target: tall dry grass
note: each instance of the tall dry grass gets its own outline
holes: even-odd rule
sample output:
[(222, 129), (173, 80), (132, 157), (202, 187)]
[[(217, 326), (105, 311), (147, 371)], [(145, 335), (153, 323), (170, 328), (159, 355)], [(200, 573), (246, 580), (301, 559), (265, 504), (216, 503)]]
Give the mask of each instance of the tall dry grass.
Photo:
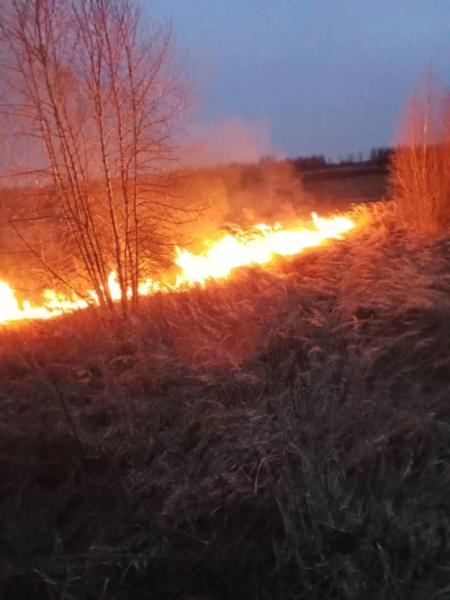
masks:
[(163, 600), (324, 600), (415, 600), (448, 598), (450, 574), (450, 447), (448, 393), (450, 384), (450, 240), (412, 239), (396, 229), (393, 203), (361, 207), (354, 214), (361, 226), (345, 239), (277, 263), (273, 268), (242, 270), (227, 284), (147, 298), (126, 322), (97, 308), (50, 322), (3, 328), (0, 336), (0, 598), (70, 600), (156, 598)]
[(397, 203), (400, 222), (410, 229), (424, 233), (446, 231), (450, 225), (450, 94), (440, 89), (430, 78), (415, 94), (410, 101), (391, 167), (391, 185)]

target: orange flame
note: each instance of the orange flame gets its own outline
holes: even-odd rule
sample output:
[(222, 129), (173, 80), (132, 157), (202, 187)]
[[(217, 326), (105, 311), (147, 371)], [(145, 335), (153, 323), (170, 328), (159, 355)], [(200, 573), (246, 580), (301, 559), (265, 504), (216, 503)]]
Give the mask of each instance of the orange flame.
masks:
[[(331, 239), (337, 239), (352, 229), (356, 224), (349, 218), (342, 215), (323, 219), (313, 212), (311, 225), (306, 226), (302, 223), (285, 230), (278, 223), (273, 226), (258, 224), (254, 228), (234, 234), (224, 234), (217, 240), (204, 244), (208, 247), (203, 253), (194, 254), (184, 249), (177, 248), (175, 262), (180, 271), (174, 283), (170, 284), (158, 282), (150, 278), (139, 284), (139, 294), (143, 296), (150, 295), (158, 291), (173, 291), (186, 288), (198, 284), (204, 285), (210, 280), (224, 279), (230, 275), (234, 269), (245, 266), (269, 264), (276, 256), (291, 256), (300, 253), (303, 249), (318, 246)], [(13, 289), (5, 282), (0, 280), (0, 323), (4, 322), (34, 319), (47, 319), (88, 307), (88, 302), (74, 297), (70, 298), (51, 290), (44, 290), (42, 305), (34, 307), (27, 299), (19, 303)], [(115, 272), (111, 272), (108, 279), (108, 286), (113, 300), (120, 300), (121, 292)], [(87, 296), (92, 298), (93, 303), (99, 303), (94, 291), (88, 291)]]
[(278, 223), (273, 227), (263, 224), (256, 225), (253, 235), (243, 232), (243, 236), (226, 235), (212, 244), (206, 252), (198, 255), (193, 254), (186, 250), (177, 249), (177, 257), (175, 261), (182, 271), (177, 280), (177, 285), (203, 283), (210, 278), (219, 279), (227, 277), (233, 269), (243, 266), (256, 265), (263, 265), (272, 261), (275, 256), (290, 256), (300, 253), (303, 249), (317, 246), (329, 239), (337, 238), (354, 227), (353, 221), (346, 217), (321, 218), (314, 212), (312, 216), (314, 229), (302, 226), (284, 230)]
[(34, 319), (47, 319), (58, 316), (66, 312), (70, 312), (88, 307), (88, 303), (81, 299), (73, 298), (71, 299), (52, 290), (45, 290), (43, 294), (44, 300), (41, 306), (33, 306), (29, 301), (25, 300), (20, 304), (16, 298), (14, 292), (6, 282), (0, 280), (0, 322)]

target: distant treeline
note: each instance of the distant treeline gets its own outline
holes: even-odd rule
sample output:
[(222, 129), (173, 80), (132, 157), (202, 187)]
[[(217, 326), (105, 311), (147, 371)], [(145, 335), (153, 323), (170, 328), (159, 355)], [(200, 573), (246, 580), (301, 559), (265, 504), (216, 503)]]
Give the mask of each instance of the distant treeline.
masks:
[[(352, 154), (348, 155), (345, 159), (334, 161), (327, 159), (323, 154), (300, 156), (286, 160), (291, 163), (297, 173), (302, 173), (312, 171), (338, 168), (339, 167), (377, 167), (381, 169), (387, 169), (394, 151), (394, 147), (373, 147), (370, 151), (368, 158), (364, 158), (360, 152), (356, 157)], [(270, 156), (266, 156), (260, 159), (261, 163), (277, 162), (277, 158)]]

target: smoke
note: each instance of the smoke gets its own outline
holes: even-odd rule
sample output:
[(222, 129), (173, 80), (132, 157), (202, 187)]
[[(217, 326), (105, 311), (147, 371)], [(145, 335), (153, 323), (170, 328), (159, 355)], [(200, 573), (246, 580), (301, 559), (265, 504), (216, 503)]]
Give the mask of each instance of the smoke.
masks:
[(195, 141), (192, 152), (185, 162), (191, 166), (208, 166), (233, 162), (245, 163), (256, 162), (263, 156), (271, 153), (270, 127), (267, 121), (261, 120), (245, 121), (239, 117), (230, 117), (210, 125), (195, 125), (190, 133)]
[(270, 134), (270, 127), (267, 120), (246, 121), (239, 117), (231, 117), (210, 125), (196, 125), (191, 130), (191, 138), (196, 142), (190, 147), (189, 157), (183, 161), (186, 168), (186, 202), (204, 206), (205, 210), (197, 221), (185, 227), (188, 242), (213, 237), (216, 233), (235, 226), (247, 227), (263, 222), (270, 224), (278, 221), (287, 224), (309, 215), (311, 211), (311, 200), (303, 189), (301, 182), (290, 162), (282, 158), (282, 153), (274, 150)]
[(280, 222), (285, 225), (291, 224), (301, 218), (308, 218), (314, 207), (313, 199), (304, 191), (302, 184), (291, 163), (287, 161), (268, 158), (252, 164), (235, 163), (221, 166), (200, 168), (189, 172), (188, 181), (188, 194), (206, 207), (199, 220), (190, 227), (188, 234), (191, 240), (213, 237), (215, 233), (235, 227), (248, 227), (263, 222), (269, 224)]

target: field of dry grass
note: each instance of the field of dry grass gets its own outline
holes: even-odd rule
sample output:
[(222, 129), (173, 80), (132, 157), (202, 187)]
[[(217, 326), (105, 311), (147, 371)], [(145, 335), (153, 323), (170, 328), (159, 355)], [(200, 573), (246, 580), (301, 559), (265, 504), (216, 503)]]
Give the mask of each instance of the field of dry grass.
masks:
[(372, 206), (367, 222), (346, 239), (279, 263), (270, 270), (243, 270), (228, 283), (180, 294), (150, 297), (126, 323), (92, 311), (29, 327), (5, 328), (0, 332), (0, 597), (7, 599), (129, 599), (146, 598), (195, 600), (250, 599), (440, 599), (450, 596), (450, 405), (450, 237), (412, 239), (396, 227), (392, 206)]
[(386, 169), (374, 167), (361, 167), (347, 168), (343, 167), (330, 170), (306, 173), (301, 176), (304, 192), (312, 198), (318, 210), (348, 210), (352, 204), (382, 201), (388, 197), (388, 174)]

